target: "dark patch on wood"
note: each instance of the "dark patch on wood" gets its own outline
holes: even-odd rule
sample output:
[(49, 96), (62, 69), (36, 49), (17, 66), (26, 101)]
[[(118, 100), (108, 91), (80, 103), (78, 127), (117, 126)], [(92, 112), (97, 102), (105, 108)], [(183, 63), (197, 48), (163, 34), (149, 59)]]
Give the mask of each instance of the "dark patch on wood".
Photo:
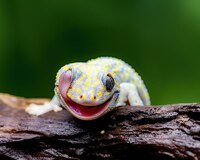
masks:
[(196, 160), (200, 159), (200, 104), (181, 104), (152, 107), (120, 107), (103, 117), (97, 120), (87, 122), (76, 119), (70, 115), (65, 110), (56, 113), (52, 112), (39, 117), (31, 116), (24, 112), (25, 106), (33, 102), (42, 103), (49, 100), (43, 99), (27, 99), (1, 94), (0, 99), (0, 159), (125, 159), (156, 160), (160, 159), (165, 160), (182, 159)]

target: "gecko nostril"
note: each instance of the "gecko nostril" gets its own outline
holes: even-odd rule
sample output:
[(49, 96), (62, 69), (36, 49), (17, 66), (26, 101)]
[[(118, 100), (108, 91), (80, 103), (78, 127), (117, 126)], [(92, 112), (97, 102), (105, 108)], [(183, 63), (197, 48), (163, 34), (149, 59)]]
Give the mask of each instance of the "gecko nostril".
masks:
[(81, 99), (84, 97), (81, 95), (80, 98)]
[(92, 97), (95, 99), (93, 100), (96, 100), (96, 96)]

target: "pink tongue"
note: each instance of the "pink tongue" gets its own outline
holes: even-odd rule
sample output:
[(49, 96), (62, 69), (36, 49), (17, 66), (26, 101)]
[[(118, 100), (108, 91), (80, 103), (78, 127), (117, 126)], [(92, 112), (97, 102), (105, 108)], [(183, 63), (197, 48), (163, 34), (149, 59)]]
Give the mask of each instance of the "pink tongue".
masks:
[(61, 75), (59, 79), (59, 85), (58, 83), (59, 86), (58, 87), (62, 97), (65, 99), (66, 98), (66, 94), (68, 90), (69, 86), (70, 87), (72, 80), (72, 78), (71, 71), (69, 70), (65, 72), (61, 74)]
[(98, 105), (100, 106), (89, 107), (80, 105), (76, 103), (69, 99), (68, 100), (67, 98), (66, 103), (70, 109), (72, 111), (78, 115), (81, 116), (90, 117), (88, 116), (93, 116), (97, 115), (104, 110), (107, 106), (109, 102), (110, 101), (103, 103), (105, 104)]

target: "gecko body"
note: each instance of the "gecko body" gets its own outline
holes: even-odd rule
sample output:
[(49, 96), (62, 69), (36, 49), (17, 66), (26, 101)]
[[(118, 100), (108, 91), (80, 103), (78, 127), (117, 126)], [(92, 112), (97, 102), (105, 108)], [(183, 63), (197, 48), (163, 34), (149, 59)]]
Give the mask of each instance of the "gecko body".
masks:
[(87, 62), (71, 63), (64, 66), (59, 70), (56, 77), (55, 88), (55, 95), (51, 101), (42, 105), (38, 105), (32, 104), (25, 110), (29, 113), (35, 115), (40, 115), (52, 110), (57, 111), (61, 110), (60, 105), (66, 109), (74, 116), (82, 120), (91, 120), (96, 119), (102, 116), (113, 109), (118, 106), (124, 105), (128, 103), (132, 106), (150, 105), (150, 100), (148, 92), (141, 78), (135, 70), (129, 65), (123, 61), (119, 59), (110, 57), (102, 57), (100, 58), (92, 59)]

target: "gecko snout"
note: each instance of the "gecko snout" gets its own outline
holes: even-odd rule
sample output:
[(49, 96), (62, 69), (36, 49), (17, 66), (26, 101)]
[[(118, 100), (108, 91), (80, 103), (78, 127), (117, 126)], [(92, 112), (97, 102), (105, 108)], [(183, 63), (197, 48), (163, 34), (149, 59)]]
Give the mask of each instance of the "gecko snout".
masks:
[[(91, 95), (89, 99), (92, 100), (96, 100), (97, 99), (96, 95), (92, 95), (92, 97)], [(80, 94), (79, 99), (85, 99), (85, 95), (81, 95)]]

